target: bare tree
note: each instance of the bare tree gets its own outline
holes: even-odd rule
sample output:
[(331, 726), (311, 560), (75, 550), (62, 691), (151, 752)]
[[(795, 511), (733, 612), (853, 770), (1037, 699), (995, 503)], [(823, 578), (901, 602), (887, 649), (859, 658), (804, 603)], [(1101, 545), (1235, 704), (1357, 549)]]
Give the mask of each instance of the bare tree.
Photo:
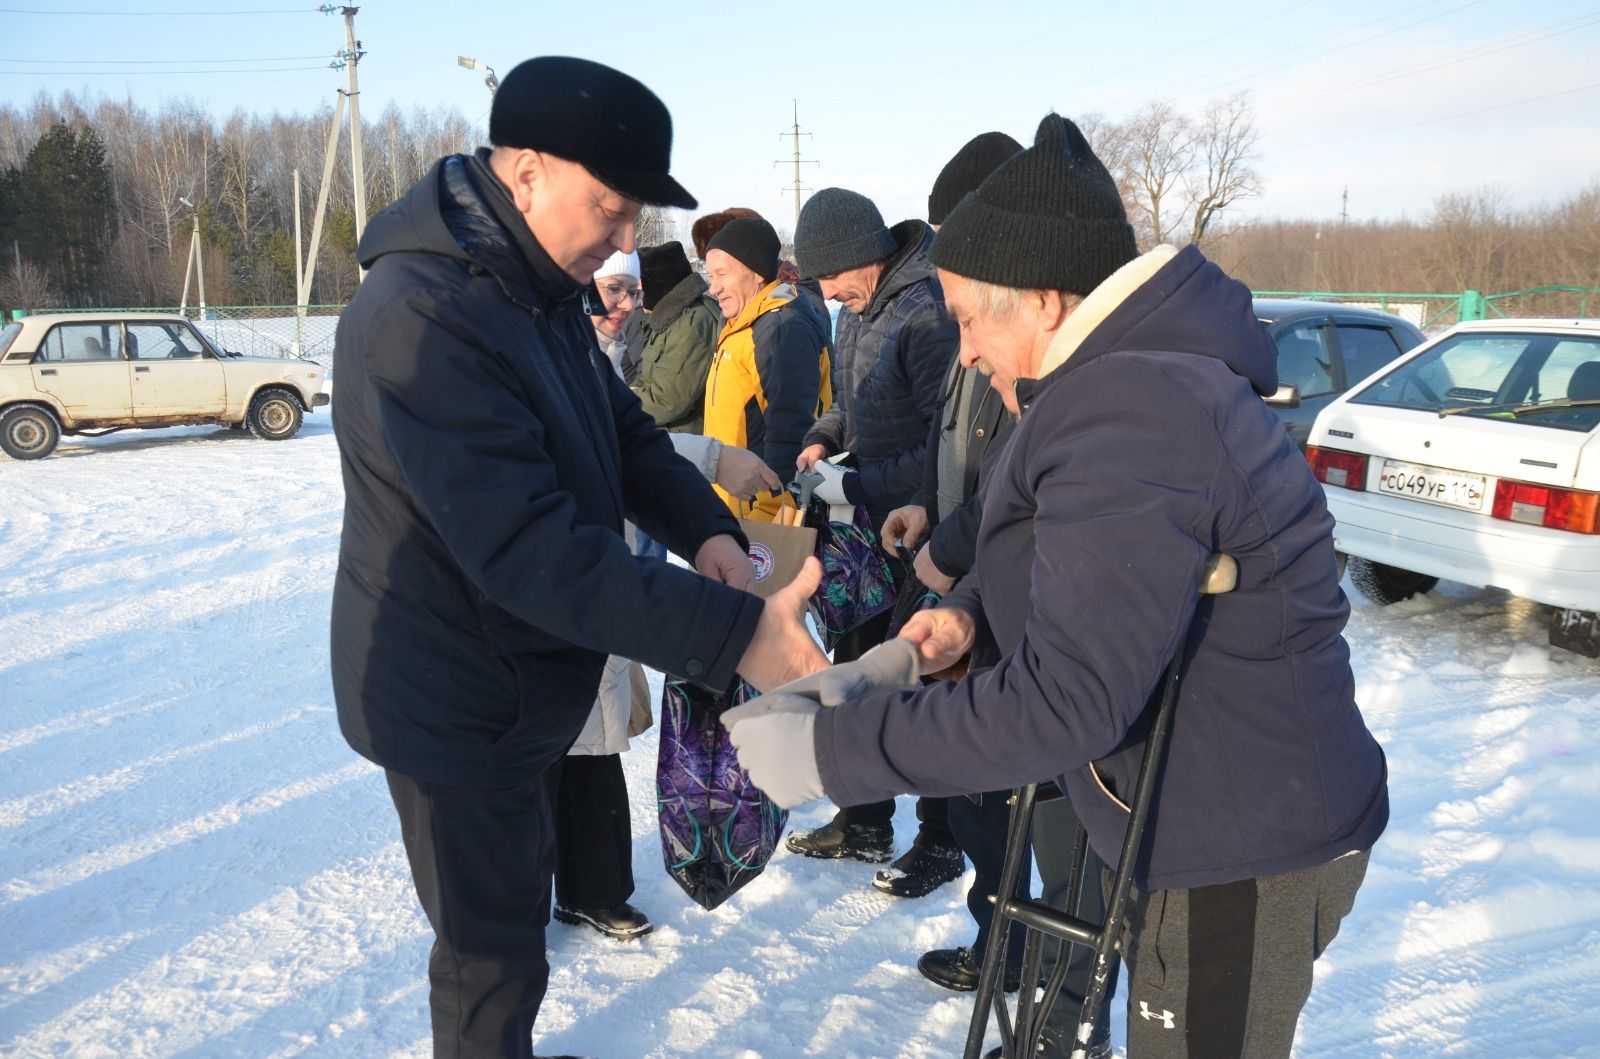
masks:
[(33, 311), (63, 307), (63, 299), (59, 289), (52, 281), (48, 271), (25, 259), (13, 262), (9, 267), (0, 269), (0, 305), (9, 308), (25, 308)]
[(1195, 156), (1197, 164), (1189, 177), (1188, 189), (1192, 222), (1190, 241), (1200, 245), (1206, 238), (1219, 214), (1239, 199), (1259, 195), (1262, 181), (1252, 164), (1259, 139), (1247, 93), (1241, 92), (1209, 103), (1196, 131)]
[(1188, 172), (1197, 151), (1197, 137), (1193, 123), (1170, 104), (1158, 101), (1148, 104), (1123, 126), (1127, 142), (1124, 179), (1132, 195), (1130, 219), (1145, 246), (1172, 241), (1184, 217), (1183, 200)]

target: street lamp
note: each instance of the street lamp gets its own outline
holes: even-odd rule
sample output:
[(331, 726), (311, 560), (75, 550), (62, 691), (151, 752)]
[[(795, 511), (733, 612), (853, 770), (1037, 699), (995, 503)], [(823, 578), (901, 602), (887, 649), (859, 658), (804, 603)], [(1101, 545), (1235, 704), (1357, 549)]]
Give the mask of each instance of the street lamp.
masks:
[(499, 81), (492, 67), (478, 59), (466, 56), (458, 56), (458, 65), (469, 70), (476, 70), (481, 69), (487, 71), (484, 82), (493, 96), (499, 86)]

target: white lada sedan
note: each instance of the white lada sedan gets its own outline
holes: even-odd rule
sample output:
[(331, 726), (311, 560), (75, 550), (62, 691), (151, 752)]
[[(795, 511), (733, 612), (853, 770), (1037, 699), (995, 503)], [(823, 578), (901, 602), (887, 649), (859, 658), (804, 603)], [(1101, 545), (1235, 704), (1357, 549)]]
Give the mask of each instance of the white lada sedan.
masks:
[(1495, 320), (1463, 323), (1412, 351), (1324, 408), (1312, 427), (1307, 455), (1336, 519), (1335, 546), (1349, 556), (1352, 580), (1367, 596), (1382, 604), (1430, 590), (1440, 578), (1477, 586), (1493, 586), (1552, 607), (1551, 643), (1600, 657), (1600, 428), (1600, 320)]

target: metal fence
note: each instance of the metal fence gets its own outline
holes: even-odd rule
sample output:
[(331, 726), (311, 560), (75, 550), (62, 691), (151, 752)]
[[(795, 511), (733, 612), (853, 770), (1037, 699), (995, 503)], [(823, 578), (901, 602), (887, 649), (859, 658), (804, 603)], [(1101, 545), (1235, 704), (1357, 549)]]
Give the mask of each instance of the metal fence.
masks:
[[(1323, 291), (1254, 291), (1256, 297), (1289, 298), (1334, 302), (1377, 309), (1405, 318), (1425, 331), (1436, 332), (1464, 320), (1543, 317), (1574, 318), (1600, 314), (1600, 288), (1553, 285), (1487, 295), (1474, 290), (1457, 293), (1339, 292)], [(342, 305), (315, 305), (311, 306), (209, 306), (204, 308), (150, 307), (91, 311), (183, 313), (220, 347), (231, 352), (255, 356), (301, 356), (331, 368), (335, 332)]]
[(1457, 293), (1334, 292), (1318, 291), (1255, 291), (1256, 297), (1287, 298), (1335, 302), (1380, 310), (1406, 319), (1425, 331), (1434, 332), (1451, 326), (1458, 322), (1494, 318), (1582, 318), (1600, 312), (1600, 288), (1559, 285), (1549, 285), (1522, 290), (1487, 295), (1473, 289)]
[(298, 307), (292, 306), (208, 306), (204, 308), (155, 307), (77, 310), (47, 310), (51, 312), (159, 312), (185, 315), (219, 348), (246, 356), (297, 357), (313, 360), (325, 368), (331, 367), (335, 333), (342, 305), (318, 305)]

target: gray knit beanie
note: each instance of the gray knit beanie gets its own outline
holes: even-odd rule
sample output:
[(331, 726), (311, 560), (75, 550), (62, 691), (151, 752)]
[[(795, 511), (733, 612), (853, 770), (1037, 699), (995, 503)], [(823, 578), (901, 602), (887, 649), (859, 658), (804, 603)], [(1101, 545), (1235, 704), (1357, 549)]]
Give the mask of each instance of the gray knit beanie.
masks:
[(898, 247), (875, 204), (865, 196), (842, 188), (830, 187), (816, 192), (803, 207), (797, 221), (793, 239), (797, 266), (805, 279), (829, 276), (891, 257)]
[(965, 277), (1009, 288), (1055, 290), (1087, 295), (1116, 270), (1139, 255), (1116, 184), (1079, 129), (1066, 118), (1051, 113), (1039, 125), (1034, 144), (1001, 164), (981, 186), (960, 201), (938, 232), (929, 257), (936, 266)]

